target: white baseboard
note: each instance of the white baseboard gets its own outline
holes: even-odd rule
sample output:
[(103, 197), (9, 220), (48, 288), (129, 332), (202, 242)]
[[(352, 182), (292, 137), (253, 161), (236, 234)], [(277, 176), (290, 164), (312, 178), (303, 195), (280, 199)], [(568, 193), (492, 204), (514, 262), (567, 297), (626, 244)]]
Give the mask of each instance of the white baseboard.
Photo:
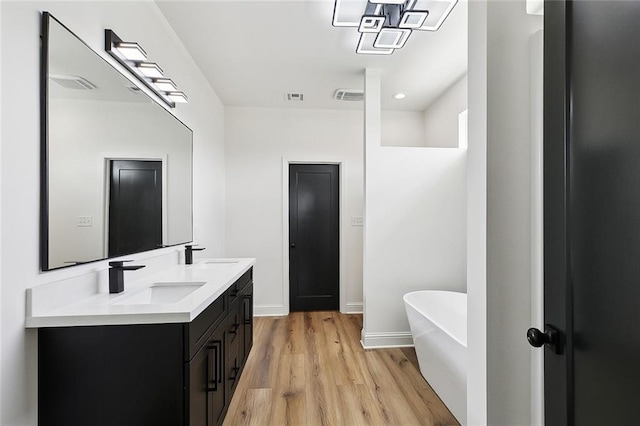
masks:
[(288, 315), (288, 313), (283, 305), (255, 305), (253, 312), (254, 316), (284, 316)]
[(397, 347), (410, 347), (414, 346), (412, 336), (410, 332), (397, 332), (375, 333), (366, 333), (363, 329), (361, 336), (361, 343), (364, 349), (370, 349), (384, 348)]
[(346, 311), (343, 313), (350, 314), (362, 314), (363, 312), (363, 304), (364, 303), (361, 302), (357, 303), (347, 303), (346, 306)]

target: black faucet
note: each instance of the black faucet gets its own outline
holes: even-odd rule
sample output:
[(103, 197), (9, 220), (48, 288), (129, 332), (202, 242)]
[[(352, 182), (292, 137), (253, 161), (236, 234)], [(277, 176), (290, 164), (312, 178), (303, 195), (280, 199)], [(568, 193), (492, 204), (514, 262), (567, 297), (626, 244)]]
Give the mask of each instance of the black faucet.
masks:
[(197, 245), (185, 245), (185, 264), (189, 265), (193, 263), (193, 252), (196, 251), (201, 251), (206, 249), (204, 248), (193, 248)]
[(123, 264), (126, 262), (131, 262), (128, 260), (121, 261), (113, 261), (109, 262), (110, 269), (109, 270), (109, 293), (120, 293), (124, 291), (124, 271), (131, 271), (140, 269), (146, 266), (144, 265), (134, 265), (124, 266)]

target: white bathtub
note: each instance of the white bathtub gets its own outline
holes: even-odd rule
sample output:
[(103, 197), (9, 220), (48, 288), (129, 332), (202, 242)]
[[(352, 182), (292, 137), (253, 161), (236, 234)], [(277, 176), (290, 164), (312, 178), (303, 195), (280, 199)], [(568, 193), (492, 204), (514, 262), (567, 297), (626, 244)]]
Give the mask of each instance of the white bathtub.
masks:
[(466, 424), (467, 396), (467, 294), (445, 291), (417, 291), (403, 295), (405, 305), (421, 373), (427, 381), (461, 424)]

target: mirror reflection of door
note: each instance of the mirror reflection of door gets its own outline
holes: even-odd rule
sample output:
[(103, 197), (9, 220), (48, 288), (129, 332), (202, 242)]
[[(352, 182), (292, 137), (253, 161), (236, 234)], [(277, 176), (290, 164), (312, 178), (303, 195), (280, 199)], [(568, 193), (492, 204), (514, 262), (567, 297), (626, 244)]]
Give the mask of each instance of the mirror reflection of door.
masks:
[(162, 161), (122, 160), (110, 160), (109, 222), (108, 243), (108, 256), (112, 257), (154, 249), (162, 245)]

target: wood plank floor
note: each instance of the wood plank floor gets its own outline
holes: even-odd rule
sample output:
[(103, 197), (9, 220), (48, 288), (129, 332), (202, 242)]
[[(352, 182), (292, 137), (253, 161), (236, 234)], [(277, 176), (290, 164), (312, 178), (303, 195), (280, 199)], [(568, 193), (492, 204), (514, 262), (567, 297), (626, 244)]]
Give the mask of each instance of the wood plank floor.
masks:
[(245, 425), (271, 426), (276, 425), (457, 425), (458, 423), (420, 374), (415, 353), (412, 348), (364, 350), (359, 342), (363, 315), (344, 315), (337, 312), (306, 312), (291, 314), (285, 317), (260, 317), (255, 320), (253, 347), (226, 416), (224, 426)]

